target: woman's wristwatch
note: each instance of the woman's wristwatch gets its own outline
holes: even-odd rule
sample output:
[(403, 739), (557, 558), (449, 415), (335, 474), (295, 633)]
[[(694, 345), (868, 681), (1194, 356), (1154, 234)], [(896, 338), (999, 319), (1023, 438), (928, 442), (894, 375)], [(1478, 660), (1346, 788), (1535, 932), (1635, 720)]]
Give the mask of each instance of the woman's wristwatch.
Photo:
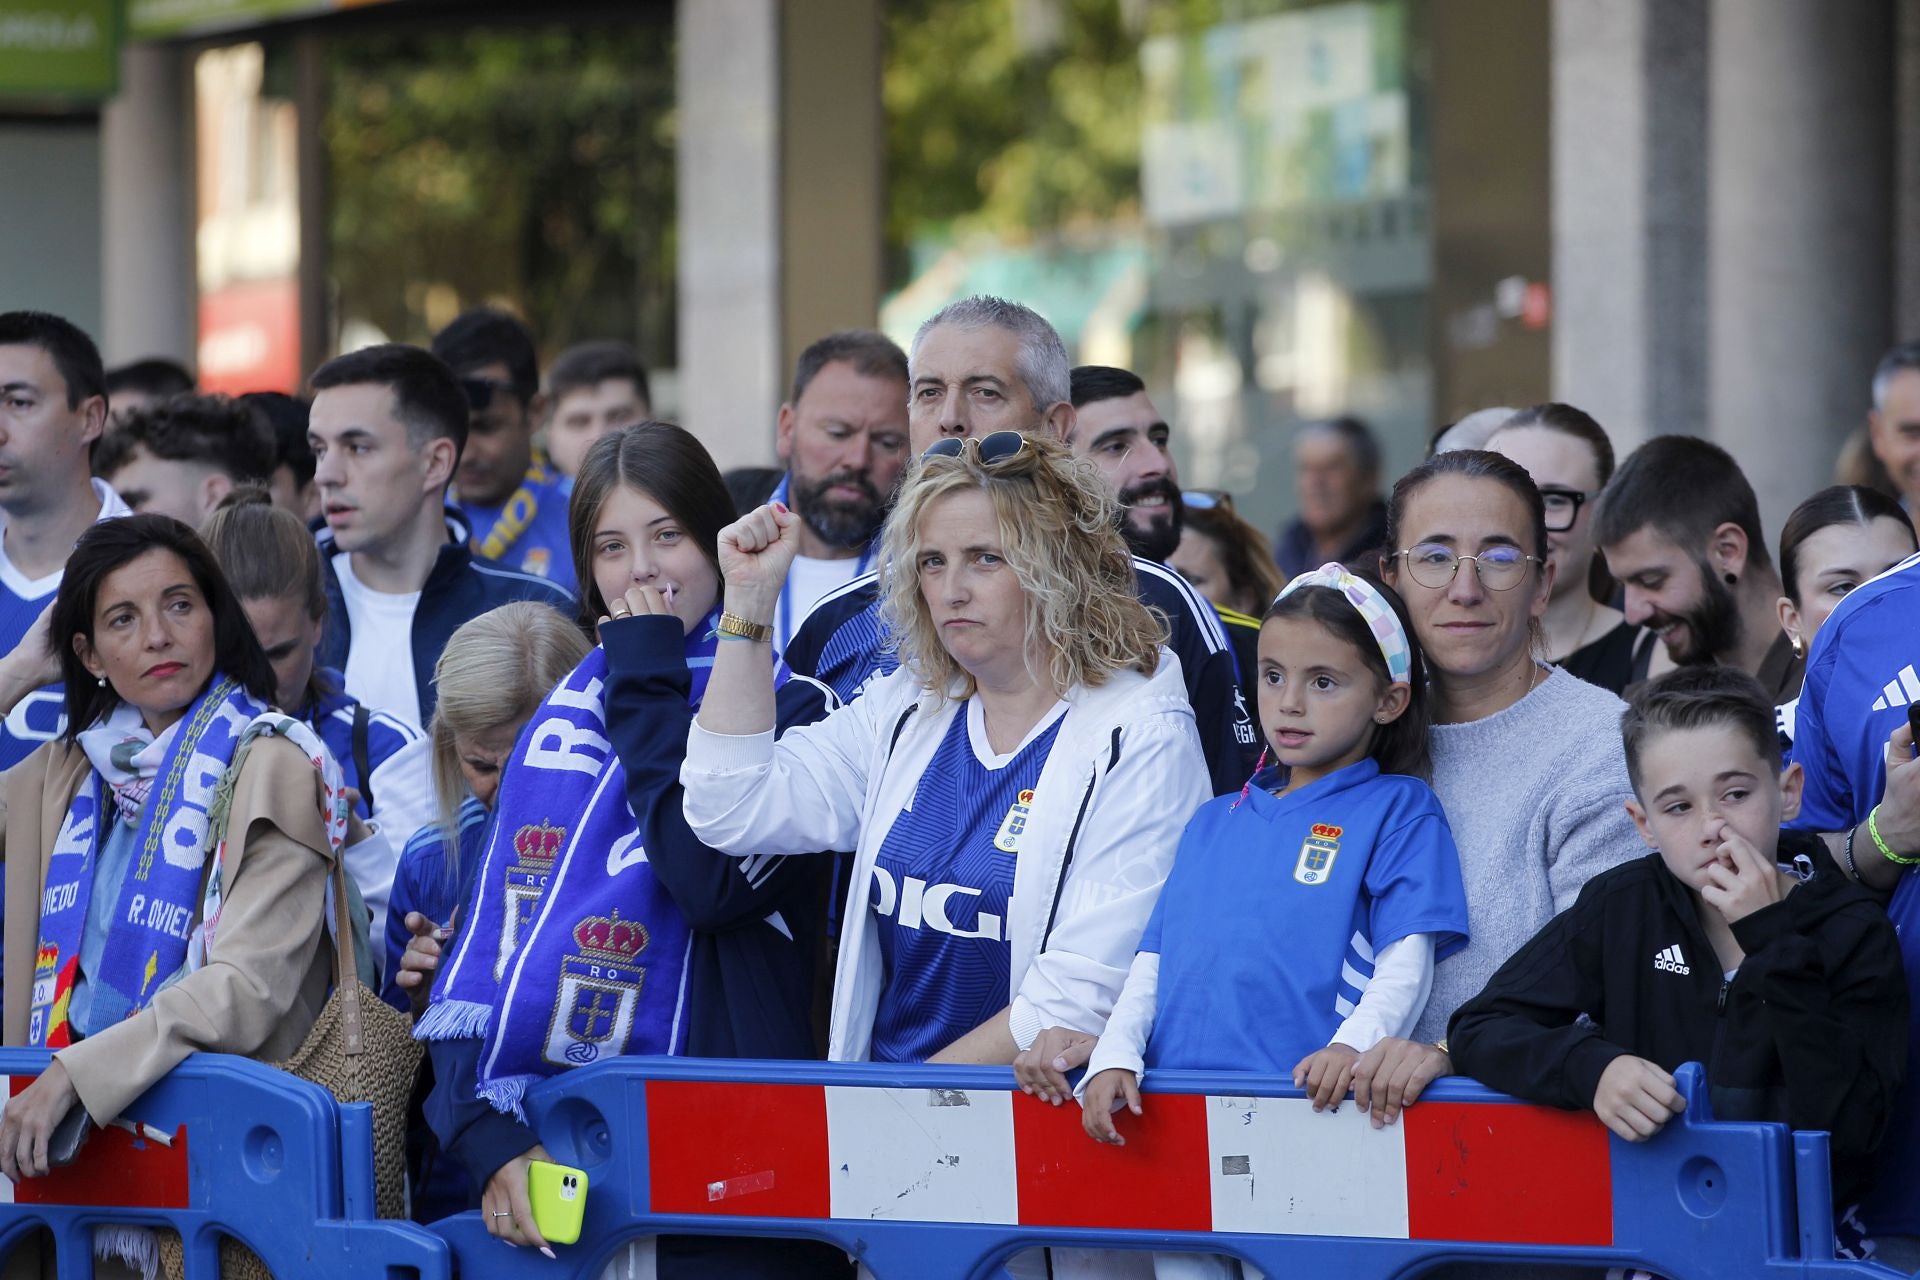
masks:
[(772, 642), (774, 629), (769, 624), (753, 622), (740, 615), (723, 611), (716, 626), (716, 632), (722, 639), (729, 638), (758, 642)]

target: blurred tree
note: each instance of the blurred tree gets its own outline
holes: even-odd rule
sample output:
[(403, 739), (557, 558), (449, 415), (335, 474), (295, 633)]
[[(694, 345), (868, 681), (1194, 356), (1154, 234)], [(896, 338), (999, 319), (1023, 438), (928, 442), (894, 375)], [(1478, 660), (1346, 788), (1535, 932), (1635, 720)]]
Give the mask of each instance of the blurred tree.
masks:
[(1013, 243), (1078, 222), (1132, 220), (1139, 214), (1139, 34), (1124, 11), (1140, 7), (1120, 0), (891, 0), (886, 13), (889, 47), (883, 86), (889, 166), (889, 249), (896, 261), (917, 239), (987, 231)]
[(547, 356), (583, 338), (632, 340), (653, 365), (674, 364), (675, 235), (673, 50), (670, 21), (642, 16), (621, 25), (408, 31), (351, 36), (329, 43), (329, 106), (324, 126), (331, 190), (330, 231), (335, 325), (369, 322), (395, 340), (422, 341), (461, 308), (485, 302), (504, 304), (526, 317)]

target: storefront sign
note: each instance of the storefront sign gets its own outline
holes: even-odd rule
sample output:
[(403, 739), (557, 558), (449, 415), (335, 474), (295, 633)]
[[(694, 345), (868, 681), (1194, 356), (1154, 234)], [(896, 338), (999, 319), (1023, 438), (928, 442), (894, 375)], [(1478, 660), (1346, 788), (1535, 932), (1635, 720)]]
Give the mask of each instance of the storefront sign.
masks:
[(0, 96), (10, 100), (98, 100), (110, 96), (117, 87), (119, 32), (119, 0), (0, 0)]

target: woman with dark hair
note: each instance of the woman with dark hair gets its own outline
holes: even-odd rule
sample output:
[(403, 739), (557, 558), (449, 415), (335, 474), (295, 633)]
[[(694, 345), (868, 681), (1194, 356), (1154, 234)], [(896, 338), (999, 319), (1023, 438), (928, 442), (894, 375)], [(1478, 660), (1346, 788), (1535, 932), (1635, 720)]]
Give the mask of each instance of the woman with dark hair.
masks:
[(1631, 794), (1619, 732), (1621, 699), (1533, 656), (1553, 585), (1543, 498), (1525, 469), (1497, 452), (1461, 450), (1436, 455), (1401, 478), (1391, 493), (1383, 577), (1400, 593), (1427, 661), (1434, 723), (1429, 735), (1433, 786), (1458, 844), (1470, 923), (1468, 947), (1436, 963), (1431, 992), (1412, 1039), (1388, 1039), (1363, 1056), (1355, 1070), (1355, 1099), (1379, 1123), (1389, 1122), (1435, 1077), (1452, 1071), (1442, 1038), (1453, 1009), (1479, 991), (1495, 970), (1559, 911), (1569, 907), (1588, 878), (1644, 851), (1624, 804)]
[[(622, 1055), (657, 1054), (758, 1058), (816, 1058), (811, 1016), (814, 962), (824, 918), (826, 860), (726, 857), (692, 834), (682, 813), (680, 771), (692, 719), (707, 692), (718, 640), (722, 582), (715, 542), (733, 509), (719, 472), (698, 440), (677, 426), (654, 422), (615, 430), (592, 445), (579, 468), (569, 510), (570, 540), (588, 620), (597, 622), (600, 643), (545, 696), (504, 766), (487, 840), (418, 1034), (429, 1042), (436, 1082), (425, 1113), (442, 1147), (461, 1160), (480, 1187), (487, 1228), (507, 1243), (544, 1248), (526, 1197), (528, 1165), (546, 1154), (524, 1120), (520, 1102), (527, 1086), (575, 1066)], [(664, 1236), (657, 1243), (660, 1275), (845, 1276), (845, 1254), (822, 1245)], [(831, 697), (813, 682), (794, 679), (778, 689), (778, 729), (824, 715)], [(576, 980), (588, 963), (596, 967), (591, 985)]]
[(1768, 690), (1783, 700), (1777, 710), (1777, 722), (1784, 746), (1792, 746), (1804, 661), (1815, 636), (1841, 599), (1866, 581), (1881, 574), (1916, 552), (1916, 531), (1905, 509), (1894, 499), (1872, 488), (1837, 484), (1817, 492), (1795, 508), (1780, 531), (1779, 562), (1783, 593), (1778, 602), (1781, 627), (1791, 646), (1795, 678), (1790, 688)]
[[(1216, 609), (1245, 616), (1257, 632), (1259, 620), (1284, 583), (1259, 530), (1237, 515), (1231, 495), (1212, 491), (1188, 491), (1182, 494), (1183, 519), (1181, 541), (1166, 563), (1183, 575)], [(1245, 662), (1242, 670), (1250, 673), (1254, 663)]]
[[(326, 999), (331, 969), (324, 908), (326, 885), (347, 824), (337, 770), (309, 728), (272, 711), (273, 671), (211, 554), (188, 527), (166, 516), (136, 515), (96, 524), (76, 543), (49, 619), (47, 652), (18, 649), (0, 664), (0, 707), (56, 675), (66, 682), (68, 728), (4, 777), (6, 858), (5, 1041), (56, 1050), (46, 1072), (8, 1104), (0, 1124), (0, 1172), (13, 1179), (47, 1173), (49, 1136), (76, 1101), (102, 1125), (193, 1051), (222, 1052), (280, 1061), (301, 1045)], [(116, 1231), (102, 1234), (130, 1260), (144, 1248)]]
[(296, 514), (270, 503), (266, 490), (252, 486), (232, 492), (204, 522), (200, 534), (220, 564), (273, 667), (276, 683), (275, 704), (314, 729), (336, 760), (366, 834), (343, 850), (346, 867), (377, 925), (384, 920), (400, 848), (415, 831), (433, 820), (434, 806), (426, 737), (399, 718), (369, 709), (344, 689), (341, 672), (320, 666), (316, 656), (327, 614), (320, 558), (312, 533)]
[(1652, 656), (1653, 633), (1626, 622), (1623, 614), (1606, 602), (1613, 595), (1613, 584), (1595, 542), (1592, 524), (1596, 498), (1611, 477), (1616, 460), (1608, 434), (1590, 415), (1568, 404), (1545, 403), (1515, 412), (1489, 439), (1485, 448), (1514, 460), (1527, 470), (1542, 495), (1553, 589), (1542, 623), (1547, 659), (1576, 676), (1617, 694), (1645, 676)]

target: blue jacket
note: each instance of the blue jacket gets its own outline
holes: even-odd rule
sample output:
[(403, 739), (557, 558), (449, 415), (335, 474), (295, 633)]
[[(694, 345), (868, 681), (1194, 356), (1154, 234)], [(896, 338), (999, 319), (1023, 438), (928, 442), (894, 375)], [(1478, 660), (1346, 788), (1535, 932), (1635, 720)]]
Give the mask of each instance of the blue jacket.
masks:
[[(687, 1054), (700, 1057), (812, 1059), (820, 1056), (812, 1025), (815, 962), (821, 951), (830, 858), (735, 858), (713, 851), (692, 834), (683, 813), (680, 772), (693, 716), (682, 629), (654, 618), (632, 618), (601, 628), (608, 659), (605, 721), (625, 770), (628, 805), (640, 824), (647, 860), (693, 928), (686, 982)], [(443, 1146), (466, 1166), (476, 1186), (535, 1143), (530, 1129), (475, 1097), (480, 1039), (429, 1041), (434, 1087), (425, 1104), (425, 1115)], [(780, 688), (775, 712), (778, 730), (820, 719), (838, 703), (823, 685), (796, 677)], [(470, 884), (463, 893), (463, 918), (472, 892)]]
[[(446, 512), (449, 540), (440, 551), (425, 583), (413, 618), (411, 640), (421, 726), (429, 724), (435, 704), (434, 667), (452, 632), (465, 622), (503, 604), (524, 600), (549, 604), (571, 618), (576, 605), (572, 595), (549, 581), (479, 558), (469, 548), (470, 533), (460, 513), (449, 507)], [(345, 670), (353, 636), (342, 591), (332, 561), (337, 552), (332, 530), (323, 525), (316, 531), (329, 613), (318, 656), (321, 665)]]

